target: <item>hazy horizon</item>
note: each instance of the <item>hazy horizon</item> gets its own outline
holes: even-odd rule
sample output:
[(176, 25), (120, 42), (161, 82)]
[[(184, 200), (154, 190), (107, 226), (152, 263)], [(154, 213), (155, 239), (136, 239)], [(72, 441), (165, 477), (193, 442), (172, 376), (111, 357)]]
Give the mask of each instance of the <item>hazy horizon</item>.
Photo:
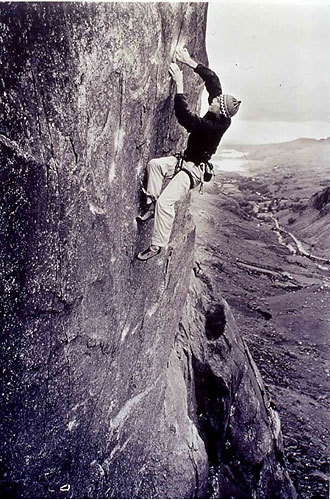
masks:
[[(258, 122), (239, 120), (233, 120), (233, 123), (224, 136), (221, 143), (224, 148), (227, 144), (234, 145), (246, 144), (247, 145), (270, 144), (276, 144), (290, 142), (299, 139), (312, 139), (316, 140), (327, 139), (330, 137), (330, 130), (329, 125), (323, 122), (264, 122)], [(319, 134), (313, 136), (311, 132), (318, 130)]]
[[(220, 77), (224, 93), (229, 93), (242, 100), (241, 110), (233, 119), (232, 125), (226, 133), (223, 142), (253, 144), (286, 142), (302, 137), (320, 139), (330, 136), (330, 92), (328, 81), (330, 70), (328, 48), (330, 44), (330, 31), (327, 24), (330, 19), (330, 4), (317, 0), (289, 0), (285, 2), (277, 0), (259, 2), (250, 0), (230, 1), (219, 0), (209, 2), (208, 11), (206, 41), (209, 65)], [(206, 110), (206, 100), (204, 95), (201, 109)]]

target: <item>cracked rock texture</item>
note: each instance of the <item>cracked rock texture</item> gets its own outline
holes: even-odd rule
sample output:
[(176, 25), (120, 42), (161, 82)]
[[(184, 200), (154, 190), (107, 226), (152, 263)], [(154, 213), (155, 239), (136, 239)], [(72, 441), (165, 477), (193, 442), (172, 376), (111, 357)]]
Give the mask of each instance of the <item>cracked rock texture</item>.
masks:
[[(228, 307), (214, 298), (204, 282), (192, 275), (195, 232), (186, 202), (179, 207), (169, 250), (154, 263), (140, 263), (134, 256), (149, 242), (151, 223), (139, 228), (134, 220), (140, 205), (140, 185), (148, 158), (181, 150), (185, 136), (173, 115), (173, 88), (167, 70), (177, 43), (186, 44), (197, 61), (207, 62), (204, 41), (207, 7), (202, 3), (43, 3), (1, 3), (0, 10), (2, 59), (0, 152), (1, 156), (1, 362), (1, 495), (10, 498), (187, 498), (213, 496), (289, 497), (295, 494), (285, 470), (278, 417), (268, 402), (256, 368), (239, 334)], [(185, 68), (185, 80), (190, 102), (198, 106), (202, 85), (197, 75)]]

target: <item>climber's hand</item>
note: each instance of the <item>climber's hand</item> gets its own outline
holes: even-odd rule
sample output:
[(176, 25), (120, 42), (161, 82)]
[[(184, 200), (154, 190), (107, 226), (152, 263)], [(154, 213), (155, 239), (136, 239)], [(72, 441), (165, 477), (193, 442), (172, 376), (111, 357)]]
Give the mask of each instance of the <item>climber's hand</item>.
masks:
[(171, 78), (175, 81), (177, 88), (177, 93), (179, 93), (183, 94), (183, 74), (182, 72), (176, 63), (171, 63), (170, 66), (169, 71)]
[(197, 65), (197, 63), (191, 58), (187, 49), (185, 48), (177, 48), (175, 54), (175, 56), (178, 61), (183, 63), (191, 67), (191, 68), (195, 68)]
[(169, 71), (170, 75), (174, 81), (178, 84), (182, 84), (183, 82), (183, 74), (176, 63), (171, 63), (170, 66)]

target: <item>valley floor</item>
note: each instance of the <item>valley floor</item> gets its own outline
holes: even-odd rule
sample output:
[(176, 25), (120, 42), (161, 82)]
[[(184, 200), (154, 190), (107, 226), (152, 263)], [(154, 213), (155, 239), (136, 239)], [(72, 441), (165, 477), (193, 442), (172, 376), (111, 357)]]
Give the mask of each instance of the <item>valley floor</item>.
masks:
[[(206, 188), (203, 197), (197, 193), (193, 194), (192, 211), (197, 227), (196, 268), (217, 282), (223, 296), (231, 306), (241, 332), (250, 349), (262, 375), (270, 396), (280, 414), (288, 468), (299, 498), (328, 498), (327, 467), (329, 436), (327, 394), (329, 387), (327, 380), (328, 349), (330, 325), (330, 265), (323, 249), (319, 254), (326, 259), (321, 263), (294, 253), (278, 237), (272, 220), (259, 218), (253, 203), (246, 203), (253, 190), (242, 191), (239, 186), (252, 180), (227, 173), (216, 177)], [(267, 176), (269, 189), (268, 196), (272, 196), (271, 176), (268, 170)]]

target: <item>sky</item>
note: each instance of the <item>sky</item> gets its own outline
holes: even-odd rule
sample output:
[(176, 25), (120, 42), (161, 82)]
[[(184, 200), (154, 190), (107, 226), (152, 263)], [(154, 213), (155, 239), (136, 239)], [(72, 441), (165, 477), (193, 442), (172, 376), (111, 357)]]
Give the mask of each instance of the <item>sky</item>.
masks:
[[(242, 101), (241, 108), (226, 135), (227, 141), (237, 143), (256, 143), (281, 142), (302, 137), (322, 138), (330, 136), (330, 88), (329, 84), (330, 68), (330, 0), (214, 0), (210, 0), (208, 9), (207, 32), (207, 49), (210, 66), (220, 77), (224, 93), (230, 93)], [(207, 103), (203, 98), (203, 109)]]

